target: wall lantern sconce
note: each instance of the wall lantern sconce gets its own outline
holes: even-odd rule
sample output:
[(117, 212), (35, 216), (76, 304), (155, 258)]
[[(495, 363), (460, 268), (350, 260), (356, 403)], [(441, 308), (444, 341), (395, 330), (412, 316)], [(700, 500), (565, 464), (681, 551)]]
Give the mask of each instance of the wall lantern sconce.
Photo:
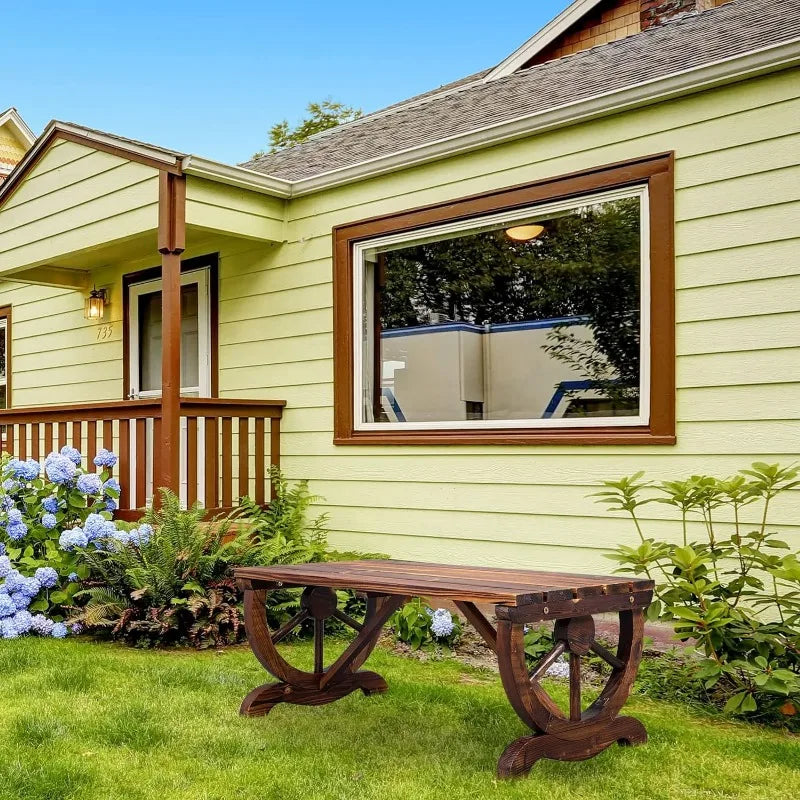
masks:
[(102, 320), (104, 316), (104, 312), (107, 301), (107, 293), (106, 289), (97, 289), (95, 288), (91, 290), (89, 297), (86, 299), (85, 310), (85, 319), (95, 321)]

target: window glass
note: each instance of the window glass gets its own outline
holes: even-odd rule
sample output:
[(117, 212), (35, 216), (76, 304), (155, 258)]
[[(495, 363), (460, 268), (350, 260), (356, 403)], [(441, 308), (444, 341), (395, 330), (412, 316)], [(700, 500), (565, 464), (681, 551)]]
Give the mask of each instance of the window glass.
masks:
[(641, 393), (643, 192), (635, 189), (628, 195), (580, 200), (573, 205), (485, 220), (397, 242), (362, 246), (361, 422), (385, 425), (403, 423), (429, 424), (448, 423), (486, 424), (495, 421), (537, 421), (541, 424), (581, 424), (581, 420), (616, 420), (623, 425), (640, 416)]

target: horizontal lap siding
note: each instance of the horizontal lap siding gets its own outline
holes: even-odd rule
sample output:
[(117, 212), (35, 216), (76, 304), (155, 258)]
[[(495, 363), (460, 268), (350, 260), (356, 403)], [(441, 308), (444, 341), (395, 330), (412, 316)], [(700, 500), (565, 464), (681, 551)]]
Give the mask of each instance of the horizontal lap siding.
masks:
[[(644, 468), (654, 477), (673, 477), (703, 471), (726, 475), (758, 458), (788, 463), (800, 452), (800, 189), (800, 106), (796, 71), (769, 77), (578, 126), (292, 201), (289, 207), (286, 245), (270, 251), (245, 246), (222, 254), (220, 351), (222, 394), (286, 398), (288, 403), (283, 424), (283, 463), (290, 477), (310, 477), (313, 490), (324, 496), (335, 545), (408, 557), (497, 564), (527, 564), (559, 569), (608, 570), (601, 553), (617, 542), (635, 541), (629, 522), (612, 517), (588, 497), (594, 483)], [(674, 447), (333, 447), (331, 226), (669, 149), (676, 152), (676, 187), (678, 444)], [(800, 547), (798, 493), (777, 505), (774, 520), (784, 536)], [(666, 509), (650, 506), (646, 515), (652, 535), (678, 535)]]

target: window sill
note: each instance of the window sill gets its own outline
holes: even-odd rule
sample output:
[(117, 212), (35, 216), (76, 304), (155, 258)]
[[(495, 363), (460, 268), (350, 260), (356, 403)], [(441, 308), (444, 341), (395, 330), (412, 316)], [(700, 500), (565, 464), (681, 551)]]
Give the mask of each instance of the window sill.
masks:
[(656, 433), (647, 428), (638, 427), (632, 428), (617, 427), (601, 428), (552, 429), (486, 429), (478, 431), (468, 431), (461, 429), (414, 431), (353, 431), (345, 436), (334, 436), (333, 445), (536, 445), (556, 446), (561, 445), (593, 445), (597, 446), (620, 445), (674, 445), (676, 441), (675, 433)]

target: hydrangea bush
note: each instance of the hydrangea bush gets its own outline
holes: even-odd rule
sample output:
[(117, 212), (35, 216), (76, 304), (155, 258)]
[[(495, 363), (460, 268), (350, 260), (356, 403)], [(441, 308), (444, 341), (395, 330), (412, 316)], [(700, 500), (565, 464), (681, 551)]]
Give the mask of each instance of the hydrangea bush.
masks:
[(109, 450), (101, 450), (93, 460), (98, 472), (88, 472), (81, 467), (81, 454), (77, 449), (67, 446), (48, 455), (43, 466), (33, 459), (22, 460), (4, 456), (0, 464), (0, 636), (7, 639), (30, 633), (61, 638), (67, 635), (66, 610), (80, 587), (80, 581), (89, 576), (89, 569), (75, 551), (76, 546), (131, 535), (118, 529), (111, 517), (120, 494), (120, 486), (110, 473), (118, 458)]
[(451, 614), (447, 609), (441, 608), (435, 610), (423, 603), (421, 599), (415, 598), (394, 613), (390, 619), (389, 624), (398, 640), (410, 645), (413, 649), (418, 649), (425, 644), (444, 644), (450, 646), (454, 644), (460, 636), (462, 628), (459, 618)]

